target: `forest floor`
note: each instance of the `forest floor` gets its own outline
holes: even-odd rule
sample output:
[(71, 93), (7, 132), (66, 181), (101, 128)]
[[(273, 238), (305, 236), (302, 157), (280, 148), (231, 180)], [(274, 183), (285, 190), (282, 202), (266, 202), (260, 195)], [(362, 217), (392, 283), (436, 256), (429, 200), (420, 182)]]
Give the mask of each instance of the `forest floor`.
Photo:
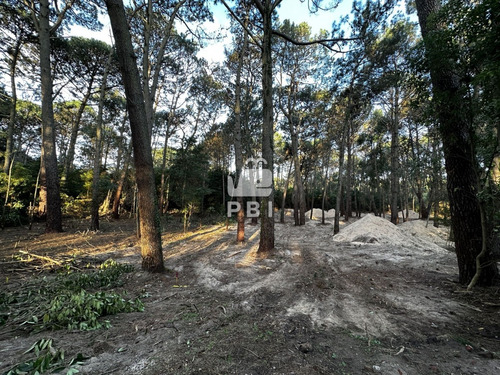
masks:
[(75, 272), (86, 264), (98, 264), (109, 258), (134, 265), (134, 271), (123, 275), (123, 284), (117, 289), (127, 292), (129, 297), (140, 297), (144, 304), (144, 311), (108, 316), (111, 328), (88, 331), (48, 330), (38, 332), (16, 324), (10, 318), (0, 329), (0, 375), (34, 354), (25, 352), (38, 340), (51, 337), (55, 347), (64, 349), (67, 359), (82, 353), (85, 358), (77, 367), (81, 374), (368, 374), (471, 374), (492, 375), (500, 373), (500, 286), (466, 292), (457, 282), (456, 256), (446, 246), (445, 231), (439, 232), (420, 221), (405, 223), (397, 233), (371, 216), (363, 222), (354, 220), (341, 230), (342, 237), (332, 238), (333, 225), (311, 220), (302, 227), (295, 227), (288, 216), (286, 224), (276, 223), (276, 250), (263, 260), (257, 256), (258, 226), (246, 225), (246, 243), (235, 244), (235, 226), (205, 225), (185, 233), (177, 219), (168, 220), (163, 237), (165, 262), (168, 271), (163, 274), (149, 274), (140, 270), (141, 259), (134, 235), (133, 220), (103, 221), (99, 232), (85, 231), (87, 222), (72, 221), (61, 234), (44, 234), (41, 224), (30, 231), (23, 228), (8, 228), (0, 233), (0, 277), (3, 293), (20, 290), (33, 281), (54, 277), (59, 266), (69, 260)]

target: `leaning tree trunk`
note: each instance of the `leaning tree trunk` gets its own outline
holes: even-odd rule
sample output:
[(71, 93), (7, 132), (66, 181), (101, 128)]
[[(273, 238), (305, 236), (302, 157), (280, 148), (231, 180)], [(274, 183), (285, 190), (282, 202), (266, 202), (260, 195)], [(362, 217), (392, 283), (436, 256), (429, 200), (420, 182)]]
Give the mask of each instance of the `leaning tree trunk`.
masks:
[(273, 8), (271, 0), (267, 0), (263, 2), (263, 8), (261, 12), (263, 20), (262, 64), (263, 113), (262, 138), (262, 156), (267, 162), (267, 167), (271, 172), (271, 193), (267, 196), (261, 198), (261, 229), (258, 253), (266, 253), (270, 251), (274, 248), (274, 216), (268, 214), (268, 204), (274, 204), (274, 180), (273, 176), (274, 158), (273, 144), (274, 140), (273, 118), (272, 79), (272, 14)]
[[(440, 8), (440, 0), (417, 0), (416, 5), (421, 29), (425, 44), (438, 120), (443, 146), (447, 176), (447, 188), (450, 205), (451, 225), (455, 238), (455, 245), (458, 263), (460, 283), (467, 284), (472, 280), (476, 272), (476, 256), (481, 253), (483, 236), (482, 232), (480, 203), (478, 199), (478, 177), (474, 157), (474, 147), (465, 109), (462, 86), (450, 63), (449, 58), (439, 51), (439, 33), (446, 30), (444, 25), (433, 23), (430, 19)], [(487, 256), (483, 258), (481, 277), (477, 281), (478, 285), (491, 285), (498, 274), (496, 263)]]
[(142, 269), (152, 272), (160, 272), (164, 270), (161, 240), (161, 234), (160, 217), (157, 203), (150, 136), (140, 78), (133, 49), (127, 20), (122, 0), (105, 0), (115, 40), (119, 63), (123, 78), (127, 100), (127, 109), (131, 126), (134, 161), (138, 191), (138, 204), (140, 221)]
[(62, 231), (62, 219), (60, 189), (60, 185), (57, 162), (54, 119), (52, 94), (53, 86), (50, 57), (51, 48), (50, 45), (50, 39), (51, 33), (49, 19), (49, 0), (40, 0), (39, 23), (40, 58), (41, 78), (42, 118), (41, 179), (41, 187), (40, 197), (46, 197), (46, 232), (58, 232)]

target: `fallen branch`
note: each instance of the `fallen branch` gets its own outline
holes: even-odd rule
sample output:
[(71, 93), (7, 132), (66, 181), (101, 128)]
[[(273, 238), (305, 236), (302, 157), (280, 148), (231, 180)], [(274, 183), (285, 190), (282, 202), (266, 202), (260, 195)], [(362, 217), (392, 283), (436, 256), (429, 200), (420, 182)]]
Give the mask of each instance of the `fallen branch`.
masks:
[(26, 251), (20, 250), (20, 253), (25, 254), (32, 257), (50, 262), (51, 263), (58, 264), (56, 265), (62, 266), (62, 262), (58, 261), (47, 256), (43, 256), (30, 253)]

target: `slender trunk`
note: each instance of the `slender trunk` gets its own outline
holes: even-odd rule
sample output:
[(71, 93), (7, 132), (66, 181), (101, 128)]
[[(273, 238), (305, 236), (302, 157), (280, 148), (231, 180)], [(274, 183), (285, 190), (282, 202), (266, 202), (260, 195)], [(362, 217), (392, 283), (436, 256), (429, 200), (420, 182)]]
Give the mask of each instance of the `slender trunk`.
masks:
[(138, 190), (138, 202), (140, 222), (142, 266), (143, 269), (152, 272), (162, 272), (164, 268), (161, 240), (161, 232), (160, 217), (157, 202), (149, 128), (139, 74), (136, 63), (126, 16), (122, 0), (105, 0), (116, 43), (116, 49), (124, 83), (127, 100), (127, 109), (131, 127), (136, 179)]
[[(236, 73), (235, 92), (235, 99), (234, 112), (235, 116), (234, 135), (234, 141), (236, 172), (235, 180), (238, 187), (242, 185), (240, 179), (243, 166), (243, 154), (242, 147), (241, 124), (241, 74), (248, 43), (248, 37), (246, 29), (244, 27), (243, 39), (243, 43), (239, 53), (238, 64)], [(237, 200), (240, 208), (237, 214), (237, 231), (236, 240), (240, 243), (244, 241), (245, 237), (245, 217), (243, 203), (243, 197), (238, 197)], [(249, 23), (245, 20), (245, 25)]]
[(258, 253), (266, 253), (274, 249), (274, 216), (269, 217), (268, 212), (270, 203), (272, 211), (272, 206), (274, 202), (274, 155), (273, 146), (274, 140), (272, 82), (273, 78), (272, 71), (272, 18), (273, 8), (270, 0), (266, 0), (263, 4), (263, 8), (261, 13), (263, 20), (262, 64), (263, 113), (262, 136), (262, 157), (267, 161), (267, 167), (271, 172), (271, 193), (267, 196), (261, 198), (261, 229)]
[(339, 148), (339, 165), (338, 178), (337, 189), (335, 210), (334, 225), (334, 234), (337, 234), (340, 230), (340, 216), (342, 196), (343, 186), (343, 177), (344, 155), (345, 141), (347, 137), (347, 122), (345, 122), (343, 131), (341, 137)]
[(352, 152), (352, 144), (351, 140), (352, 124), (350, 120), (349, 122), (347, 140), (347, 158), (345, 184), (345, 221), (347, 222), (352, 216), (352, 172), (353, 168), (352, 163), (353, 163)]
[(161, 172), (162, 170), (161, 179), (159, 199), (159, 205), (160, 213), (163, 214), (167, 211), (164, 210), (164, 202), (165, 198), (164, 198), (166, 182), (166, 173), (167, 155), (169, 136), (169, 130), (167, 129), (166, 131), (163, 150)]
[(5, 223), (5, 216), (8, 203), (10, 196), (10, 191), (12, 179), (12, 170), (14, 163), (14, 157), (12, 157), (10, 166), (8, 169), (8, 173), (7, 186), (4, 204), (2, 209), (1, 226), (2, 230), (4, 229)]
[(62, 179), (66, 180), (71, 169), (72, 171), (75, 152), (75, 149), (79, 131), (80, 129), (80, 125), (83, 114), (88, 101), (92, 93), (93, 83), (94, 76), (90, 76), (90, 81), (88, 85), (87, 90), (81, 102), (75, 119), (72, 125), (70, 140), (67, 151), (64, 165), (64, 169), (62, 175)]
[(143, 96), (145, 104), (145, 110), (149, 126), (148, 131), (151, 138), (152, 129), (155, 112), (154, 104), (155, 104), (154, 98), (157, 96), (158, 83), (162, 72), (164, 58), (167, 46), (176, 17), (181, 7), (185, 4), (187, 0), (177, 1), (170, 15), (163, 33), (163, 37), (158, 48), (155, 52), (156, 64), (153, 68), (150, 61), (149, 44), (151, 37), (151, 29), (153, 9), (153, 0), (147, 0), (147, 17), (145, 27), (144, 39), (143, 68), (143, 78), (142, 82), (143, 88)]
[(6, 147), (4, 155), (4, 162), (3, 169), (6, 174), (8, 173), (10, 168), (11, 162), (13, 155), (14, 145), (13, 138), (17, 109), (16, 111), (17, 101), (16, 74), (18, 57), (19, 57), (22, 40), (18, 39), (10, 55), (10, 71), (11, 93), (9, 119), (7, 131), (6, 142)]
[[(328, 162), (326, 166), (324, 185), (323, 188), (322, 204), (321, 209), (322, 207), (322, 224), (325, 224), (325, 209), (327, 194), (329, 180), (328, 175)], [(331, 159), (330, 158), (330, 156), (328, 153), (328, 157), (327, 160)]]
[[(305, 225), (305, 211), (306, 213), (305, 194), (302, 179), (300, 167), (300, 161), (298, 147), (298, 136), (294, 128), (293, 124), (290, 124), (291, 137), (294, 172), (297, 206), (293, 208), (298, 210), (297, 219), (295, 225)], [(291, 117), (288, 121), (292, 121)]]
[(293, 202), (293, 208), (294, 224), (295, 226), (299, 226), (300, 225), (299, 214), (299, 202), (298, 191), (296, 181), (294, 178)]
[(132, 148), (131, 142), (128, 147), (127, 153), (125, 158), (125, 162), (120, 177), (116, 192), (115, 193), (113, 201), (112, 214), (113, 219), (119, 219), (119, 209), (120, 201), (125, 181), (129, 166), (131, 156)]
[(113, 53), (113, 49), (110, 49), (110, 51), (106, 66), (103, 74), (99, 97), (98, 112), (96, 123), (96, 128), (95, 145), (93, 171), (92, 188), (91, 215), (90, 230), (96, 231), (99, 230), (99, 183), (100, 177), (101, 157), (102, 135), (103, 112), (105, 96), (106, 92), (108, 71), (112, 60)]
[(31, 230), (32, 229), (34, 214), (35, 209), (36, 205), (37, 197), (39, 186), (40, 172), (40, 168), (37, 176), (33, 198), (33, 202), (30, 202), (29, 213), (29, 228), (27, 229)]
[(282, 204), (280, 216), (280, 221), (281, 223), (285, 223), (285, 209), (287, 192), (290, 178), (293, 162), (290, 162), (290, 164), (284, 188), (282, 199)]
[(391, 222), (394, 224), (398, 224), (399, 219), (398, 214), (399, 183), (399, 87), (394, 88), (393, 106), (392, 110), (393, 112), (391, 124), (391, 204)]
[(56, 143), (52, 96), (53, 92), (53, 86), (50, 56), (51, 49), (50, 42), (51, 31), (49, 21), (49, 0), (40, 0), (39, 31), (40, 53), (42, 112), (42, 143), (41, 156), (42, 162), (41, 179), (41, 191), (40, 198), (46, 199), (46, 232), (62, 232), (62, 219), (60, 189), (60, 184), (58, 172), (56, 149)]

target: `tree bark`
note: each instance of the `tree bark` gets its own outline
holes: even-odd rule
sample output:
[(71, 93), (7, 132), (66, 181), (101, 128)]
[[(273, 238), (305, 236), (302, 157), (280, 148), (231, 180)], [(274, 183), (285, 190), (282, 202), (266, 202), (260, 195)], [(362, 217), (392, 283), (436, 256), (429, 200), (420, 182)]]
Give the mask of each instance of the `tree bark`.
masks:
[(39, 25), (40, 59), (41, 76), (42, 122), (41, 177), (41, 188), (40, 197), (46, 197), (46, 232), (62, 232), (62, 214), (61, 209), (60, 186), (58, 171), (56, 150), (55, 131), (52, 93), (53, 95), (53, 85), (50, 56), (51, 50), (50, 42), (51, 32), (49, 17), (49, 0), (40, 0)]
[(140, 240), (143, 269), (152, 272), (162, 272), (164, 268), (161, 241), (161, 234), (160, 217), (157, 203), (150, 136), (150, 125), (147, 120), (146, 111), (140, 79), (125, 12), (122, 0), (105, 0), (115, 40), (119, 63), (123, 78), (127, 100), (127, 109), (131, 126), (134, 161), (138, 191), (138, 200), (140, 223)]
[[(480, 203), (477, 196), (479, 183), (474, 156), (474, 147), (470, 130), (470, 125), (467, 120), (462, 92), (463, 87), (448, 60), (448, 56), (444, 56), (435, 43), (440, 41), (438, 37), (440, 31), (446, 31), (445, 26), (432, 22), (431, 18), (440, 8), (440, 0), (417, 0), (416, 5), (420, 26), (424, 40), (429, 67), (440, 132), (443, 144), (447, 177), (447, 188), (450, 205), (451, 221), (451, 229), (455, 237), (455, 246), (457, 257), (460, 283), (467, 284), (472, 280), (476, 272), (476, 258), (482, 249), (482, 232)], [(483, 258), (481, 277), (477, 281), (478, 285), (491, 285), (498, 272), (496, 264), (489, 255)]]
[(263, 19), (262, 65), (263, 112), (262, 139), (262, 157), (267, 161), (267, 167), (271, 172), (272, 177), (271, 192), (269, 196), (262, 197), (260, 206), (261, 210), (261, 229), (258, 253), (266, 253), (274, 249), (274, 216), (269, 217), (268, 212), (268, 204), (274, 204), (274, 179), (273, 175), (274, 163), (274, 137), (273, 120), (272, 63), (272, 22), (273, 4), (271, 0), (266, 0), (262, 2), (255, 0)]

